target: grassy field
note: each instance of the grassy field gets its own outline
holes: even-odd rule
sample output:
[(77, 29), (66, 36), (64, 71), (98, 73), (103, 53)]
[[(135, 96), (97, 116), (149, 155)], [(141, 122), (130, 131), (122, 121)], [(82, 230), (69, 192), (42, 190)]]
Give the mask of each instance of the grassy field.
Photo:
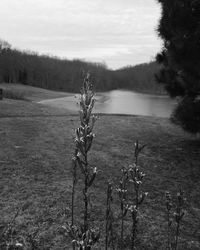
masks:
[[(35, 87), (23, 85), (21, 84), (14, 84), (8, 83), (10, 84), (4, 83), (0, 83), (0, 88), (1, 88), (6, 92), (12, 92), (13, 94), (13, 96), (21, 97), (22, 98), (21, 99), (25, 99), (31, 101), (41, 101), (41, 100), (57, 98), (61, 97), (65, 97), (71, 94), (68, 93), (48, 90)], [(15, 99), (20, 99), (19, 97)], [(13, 99), (15, 98), (10, 98)]]
[[(71, 191), (71, 161), (74, 145), (74, 129), (79, 126), (78, 115), (65, 110), (53, 108), (28, 101), (3, 99), (0, 103), (0, 197), (1, 223), (7, 223), (12, 217), (18, 208), (22, 208), (16, 220), (17, 231), (23, 234), (33, 232), (39, 227), (38, 237), (44, 249), (72, 249), (69, 245), (69, 239), (64, 238), (61, 233), (61, 227), (69, 214)], [(109, 178), (117, 183), (120, 173), (120, 168), (133, 162), (133, 144), (136, 139), (147, 145), (140, 158), (140, 164), (146, 175), (143, 188), (149, 194), (142, 207), (139, 226), (140, 249), (164, 249), (163, 244), (166, 239), (166, 226), (164, 194), (166, 190), (171, 191), (174, 195), (181, 186), (185, 193), (187, 213), (184, 217), (181, 229), (180, 249), (200, 249), (200, 141), (185, 133), (179, 128), (171, 124), (167, 119), (137, 116), (127, 116), (101, 115), (96, 124), (95, 131), (96, 137), (94, 141), (89, 160), (91, 164), (97, 166), (100, 171), (97, 177), (92, 193), (91, 220), (102, 229), (104, 226), (103, 221), (105, 216), (104, 205), (106, 201), (106, 184)], [(81, 189), (76, 194), (77, 203), (76, 210), (77, 216), (82, 210)], [(31, 101), (42, 99), (42, 90), (37, 94), (37, 90), (34, 90), (34, 95), (29, 95)], [(58, 93), (52, 93), (51, 98), (55, 98)], [(49, 97), (45, 90), (46, 95), (44, 99)]]

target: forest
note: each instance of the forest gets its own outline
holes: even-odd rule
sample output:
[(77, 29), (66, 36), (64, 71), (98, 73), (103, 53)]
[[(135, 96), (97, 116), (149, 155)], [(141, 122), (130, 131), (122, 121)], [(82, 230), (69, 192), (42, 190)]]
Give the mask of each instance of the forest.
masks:
[(38, 53), (29, 51), (22, 51), (12, 48), (10, 44), (0, 39), (0, 82), (11, 83), (21, 83), (25, 85), (30, 85), (52, 90), (56, 90), (70, 92), (78, 92), (84, 75), (86, 72), (90, 72), (91, 78), (94, 83), (96, 91), (106, 91), (116, 89), (126, 89), (146, 93), (152, 93), (161, 94), (165, 93), (162, 85), (157, 84), (155, 80), (155, 75), (158, 71), (160, 66), (155, 61), (134, 66), (129, 66), (116, 70), (109, 69), (105, 64), (89, 62), (77, 59), (75, 60), (61, 59), (55, 56), (43, 55), (39, 55)]

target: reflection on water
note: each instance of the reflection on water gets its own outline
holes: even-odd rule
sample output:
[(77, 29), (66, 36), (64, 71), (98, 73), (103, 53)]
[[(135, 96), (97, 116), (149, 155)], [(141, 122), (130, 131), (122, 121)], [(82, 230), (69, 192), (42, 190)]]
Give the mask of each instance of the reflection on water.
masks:
[(162, 96), (143, 94), (137, 93), (130, 91), (126, 91), (117, 90), (109, 92), (103, 94), (107, 97), (106, 99), (103, 103), (97, 102), (96, 107), (96, 111), (99, 112), (104, 113), (127, 114), (144, 115), (164, 117), (169, 117), (174, 107), (176, 102), (168, 97), (166, 96)]
[[(98, 113), (119, 114), (144, 115), (163, 117), (169, 117), (177, 101), (171, 99), (166, 96), (161, 96), (145, 94), (136, 93), (132, 91), (115, 90), (113, 91), (103, 93), (99, 93), (96, 97), (97, 101), (94, 108), (94, 112)], [(77, 103), (79, 100), (73, 96), (69, 96), (71, 97), (60, 98), (43, 101), (39, 103), (44, 103), (56, 107), (60, 107), (70, 109), (68, 110), (78, 111), (79, 107)]]

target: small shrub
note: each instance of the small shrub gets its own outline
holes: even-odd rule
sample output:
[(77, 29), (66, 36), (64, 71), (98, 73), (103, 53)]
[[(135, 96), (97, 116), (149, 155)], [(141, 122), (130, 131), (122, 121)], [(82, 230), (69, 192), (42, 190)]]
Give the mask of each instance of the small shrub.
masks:
[[(178, 242), (180, 234), (180, 230), (181, 222), (185, 213), (183, 209), (184, 207), (185, 199), (183, 195), (183, 191), (181, 190), (177, 193), (176, 197), (175, 204), (173, 203), (171, 195), (169, 192), (166, 192), (165, 197), (166, 201), (167, 221), (167, 249), (170, 250), (177, 250), (178, 248)], [(174, 237), (174, 241), (173, 239)]]
[[(138, 217), (140, 207), (144, 200), (147, 193), (144, 193), (141, 189), (143, 178), (145, 175), (141, 170), (138, 164), (138, 158), (140, 153), (146, 145), (141, 146), (137, 140), (134, 146), (135, 146), (134, 153), (134, 163), (130, 166), (121, 168), (121, 176), (119, 182), (116, 189), (113, 189), (113, 185), (110, 183), (108, 183), (107, 192), (106, 215), (106, 250), (110, 245), (113, 249), (118, 248), (123, 249), (129, 246), (131, 250), (135, 249), (137, 236), (139, 216)], [(116, 190), (117, 198), (119, 205), (119, 209), (114, 211), (112, 207), (113, 199), (113, 191)], [(115, 232), (113, 232), (113, 226), (115, 223)], [(118, 216), (113, 216), (114, 214), (118, 214)]]
[(26, 100), (25, 96), (25, 92), (13, 89), (3, 89), (3, 97), (8, 99), (21, 100)]

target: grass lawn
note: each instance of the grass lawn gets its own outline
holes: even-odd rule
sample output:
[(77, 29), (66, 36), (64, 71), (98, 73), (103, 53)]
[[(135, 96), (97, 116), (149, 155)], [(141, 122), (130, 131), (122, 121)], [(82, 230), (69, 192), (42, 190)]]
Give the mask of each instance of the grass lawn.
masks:
[[(17, 209), (21, 208), (19, 215), (16, 219), (16, 228), (22, 234), (34, 232), (39, 227), (40, 229), (37, 236), (43, 249), (72, 249), (69, 245), (69, 239), (64, 238), (61, 233), (61, 227), (69, 214), (71, 194), (71, 161), (74, 145), (74, 129), (79, 126), (78, 116), (65, 110), (53, 108), (32, 102), (3, 99), (0, 103), (0, 197), (1, 224), (11, 220)], [(92, 193), (91, 221), (96, 221), (95, 224), (102, 228), (104, 227), (103, 221), (105, 216), (104, 205), (106, 201), (106, 184), (109, 178), (115, 183), (119, 178), (121, 167), (133, 163), (133, 144), (136, 139), (147, 145), (140, 158), (140, 164), (146, 175), (144, 181), (143, 190), (150, 193), (142, 206), (139, 224), (139, 249), (167, 249), (162, 245), (166, 240), (166, 226), (164, 194), (166, 189), (175, 195), (180, 187), (185, 191), (187, 213), (185, 214), (181, 228), (180, 249), (200, 249), (200, 141), (185, 133), (179, 128), (171, 124), (167, 119), (137, 116), (127, 116), (101, 115), (95, 126), (95, 137), (89, 158), (91, 165), (97, 166), (100, 171), (97, 177)], [(81, 179), (79, 189), (76, 195), (76, 214), (79, 221), (83, 205), (81, 198)]]
[(0, 88), (1, 88), (5, 91), (11, 91), (17, 95), (21, 96), (30, 101), (40, 101), (46, 99), (51, 99), (61, 97), (65, 97), (72, 94), (63, 92), (47, 90), (45, 89), (34, 87), (20, 84), (2, 83), (0, 83)]

